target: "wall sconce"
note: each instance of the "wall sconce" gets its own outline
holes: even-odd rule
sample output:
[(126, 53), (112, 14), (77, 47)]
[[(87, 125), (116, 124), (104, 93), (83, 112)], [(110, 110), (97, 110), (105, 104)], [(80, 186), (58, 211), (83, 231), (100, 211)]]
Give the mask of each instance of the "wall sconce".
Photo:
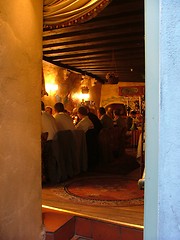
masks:
[(82, 102), (89, 100), (90, 95), (89, 94), (89, 88), (86, 86), (82, 86), (81, 89), (82, 95), (81, 93), (81, 98)]
[(82, 102), (82, 100), (86, 101), (89, 100), (90, 94), (88, 93), (84, 93), (80, 92), (82, 93), (76, 93), (72, 95), (72, 99), (75, 100), (79, 100), (77, 101)]
[(83, 86), (82, 88), (81, 86), (81, 90), (82, 94), (88, 94), (89, 92), (89, 88), (87, 86)]
[(82, 93), (80, 98), (82, 98), (80, 99), (85, 101), (89, 100), (90, 95), (88, 94), (90, 93)]
[(45, 85), (46, 91), (49, 93), (47, 94), (51, 96), (55, 95), (55, 94), (58, 89), (58, 85), (56, 84), (50, 83), (46, 83)]

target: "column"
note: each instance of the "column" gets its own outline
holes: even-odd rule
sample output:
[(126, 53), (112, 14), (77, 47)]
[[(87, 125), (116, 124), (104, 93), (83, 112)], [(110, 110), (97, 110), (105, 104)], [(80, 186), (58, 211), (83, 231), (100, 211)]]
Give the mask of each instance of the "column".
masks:
[(40, 239), (42, 219), (41, 218), (41, 157), (40, 134), (41, 130), (40, 113), (41, 87), (41, 79), (42, 73), (41, 69), (42, 61), (42, 20), (43, 4), (42, 0), (9, 0), (0, 2), (0, 92), (0, 185), (1, 194), (0, 201), (0, 240), (20, 239), (33, 240)]

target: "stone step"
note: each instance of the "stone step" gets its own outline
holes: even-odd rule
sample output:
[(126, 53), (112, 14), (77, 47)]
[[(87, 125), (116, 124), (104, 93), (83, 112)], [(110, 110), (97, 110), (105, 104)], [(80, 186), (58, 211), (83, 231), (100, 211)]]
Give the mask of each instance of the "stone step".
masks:
[(46, 234), (46, 240), (69, 240), (74, 236), (75, 226), (75, 216), (68, 213), (58, 212), (52, 211), (52, 212), (43, 210), (43, 222), (45, 226)]
[(72, 214), (58, 211), (43, 210), (43, 222), (45, 226), (46, 232), (46, 240), (103, 240), (143, 240), (143, 229), (135, 227), (116, 224), (102, 221), (83, 217), (76, 216)]
[(70, 240), (94, 240), (92, 238), (88, 238), (77, 235), (74, 235), (72, 239)]

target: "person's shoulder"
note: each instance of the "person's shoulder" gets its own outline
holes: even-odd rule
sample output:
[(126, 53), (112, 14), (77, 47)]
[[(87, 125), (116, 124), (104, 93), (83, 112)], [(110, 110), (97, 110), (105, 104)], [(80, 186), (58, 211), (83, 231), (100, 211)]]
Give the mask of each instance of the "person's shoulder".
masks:
[(55, 122), (55, 118), (50, 114), (46, 112), (43, 112), (41, 116), (42, 116), (42, 120), (44, 121), (48, 121)]
[(43, 111), (41, 115), (43, 116), (41, 117), (48, 118), (52, 117), (48, 112), (44, 111)]
[(84, 121), (80, 120), (75, 127), (77, 129), (81, 130), (82, 128), (83, 122)]
[(68, 113), (64, 113), (64, 115), (66, 118), (73, 119), (71, 117)]

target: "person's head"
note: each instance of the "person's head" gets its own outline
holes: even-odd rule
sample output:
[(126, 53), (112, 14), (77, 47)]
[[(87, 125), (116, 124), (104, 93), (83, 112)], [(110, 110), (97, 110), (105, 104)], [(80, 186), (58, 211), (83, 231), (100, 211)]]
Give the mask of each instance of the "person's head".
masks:
[(106, 112), (106, 111), (104, 107), (100, 107), (98, 111), (99, 111), (99, 113), (101, 116), (107, 113)]
[(41, 111), (45, 111), (45, 106), (43, 101), (41, 101)]
[(85, 117), (85, 115), (86, 117), (88, 113), (86, 107), (82, 106), (78, 108), (78, 117), (81, 119)]
[(59, 102), (54, 105), (54, 109), (56, 113), (63, 112), (64, 112), (64, 107), (63, 103)]
[(131, 111), (131, 116), (132, 118), (136, 118), (136, 111), (132, 110), (134, 111)]
[(45, 111), (52, 115), (53, 110), (52, 107), (48, 106), (46, 106), (45, 109)]

